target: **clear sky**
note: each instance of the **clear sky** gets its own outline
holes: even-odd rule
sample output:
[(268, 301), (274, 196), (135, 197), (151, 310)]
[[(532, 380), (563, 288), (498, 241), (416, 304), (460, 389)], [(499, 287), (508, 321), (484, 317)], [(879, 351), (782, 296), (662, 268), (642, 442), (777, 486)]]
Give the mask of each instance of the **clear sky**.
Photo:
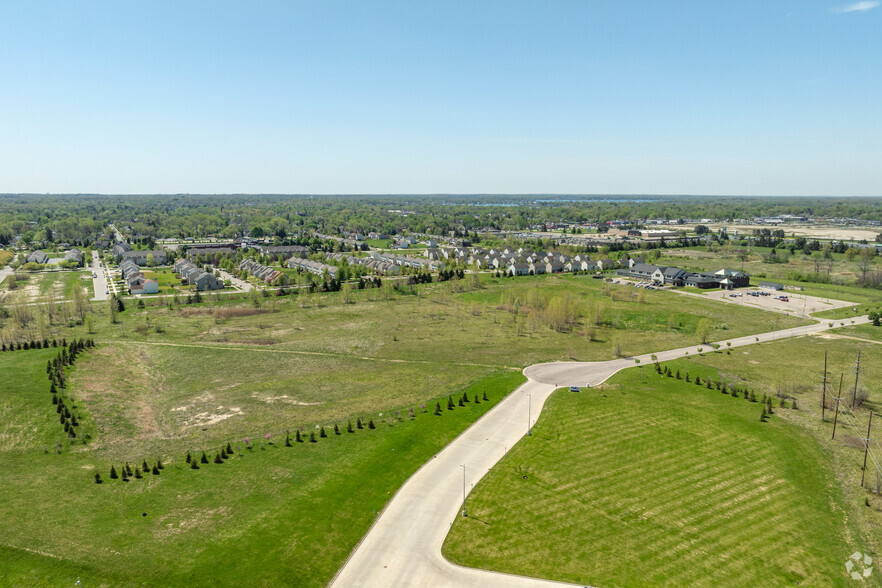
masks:
[(0, 3), (0, 192), (203, 193), (581, 193), (882, 195), (882, 8), (877, 1), (739, 0), (422, 1), (142, 1), (6, 0)]

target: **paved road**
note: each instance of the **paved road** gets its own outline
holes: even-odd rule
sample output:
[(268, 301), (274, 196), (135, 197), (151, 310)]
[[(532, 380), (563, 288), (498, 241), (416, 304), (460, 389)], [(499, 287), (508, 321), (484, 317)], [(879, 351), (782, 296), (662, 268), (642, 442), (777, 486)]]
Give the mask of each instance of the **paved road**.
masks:
[(105, 274), (105, 270), (100, 260), (98, 251), (92, 251), (92, 261), (91, 270), (93, 273), (93, 283), (94, 295), (92, 300), (97, 301), (103, 301), (108, 299), (109, 295), (104, 293), (108, 291), (107, 279)]
[[(455, 518), (459, 516), (465, 494), (528, 432), (528, 413), (534, 423), (548, 397), (557, 387), (573, 385), (598, 385), (621, 369), (634, 366), (637, 358), (643, 364), (652, 362), (651, 354), (602, 362), (558, 362), (534, 365), (524, 370), (528, 380), (427, 463), (404, 484), (354, 551), (331, 584), (335, 588), (391, 586), (427, 587), (481, 586), (481, 588), (562, 585), (532, 578), (519, 577), (457, 566), (445, 560), (441, 554), (441, 546)], [(830, 330), (827, 320), (815, 324), (720, 341), (722, 348), (736, 347)], [(698, 353), (698, 347), (711, 351), (709, 344), (657, 352), (657, 360), (664, 361)], [(855, 325), (868, 322), (867, 317), (854, 319)], [(465, 486), (463, 485), (463, 464), (465, 468)]]
[(241, 290), (245, 291), (249, 291), (255, 288), (251, 283), (239, 279), (230, 274), (224, 270), (219, 268), (216, 266), (211, 266), (218, 271), (221, 277), (224, 281), (232, 284)]

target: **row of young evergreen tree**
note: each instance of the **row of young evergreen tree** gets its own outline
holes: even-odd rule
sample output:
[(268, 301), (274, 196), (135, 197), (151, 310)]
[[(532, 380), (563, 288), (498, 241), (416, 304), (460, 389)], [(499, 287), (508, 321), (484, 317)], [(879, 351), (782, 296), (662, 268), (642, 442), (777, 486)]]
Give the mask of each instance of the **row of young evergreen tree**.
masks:
[[(185, 462), (193, 470), (200, 470), (200, 464), (222, 464), (234, 455), (234, 450), (229, 442), (210, 458), (208, 453), (203, 450), (198, 458), (188, 450), (185, 457)], [(110, 470), (110, 478), (128, 481), (132, 478), (139, 479), (143, 477), (143, 473), (151, 471), (153, 475), (159, 475), (163, 467), (161, 460), (157, 459), (156, 464), (150, 469), (146, 460), (143, 461), (142, 468), (136, 467), (133, 471), (128, 462), (121, 468), (122, 477), (112, 464)], [(320, 438), (327, 438), (328, 434), (324, 426), (320, 426), (318, 434), (312, 430), (308, 435), (299, 429), (295, 431), (293, 439), (290, 430), (286, 431), (284, 447), (293, 447), (294, 443), (317, 443)], [(354, 426), (351, 420), (347, 423), (346, 432), (351, 434), (364, 429), (375, 430), (376, 426), (372, 419), (368, 419), (366, 423), (359, 417)], [(468, 403), (480, 404), (481, 401), (476, 393), (471, 401), (465, 391), (456, 403), (451, 396), (448, 397), (447, 410), (454, 410), (456, 405), (463, 407)], [(340, 426), (335, 423), (333, 427), (333, 435), (343, 435)], [(442, 415), (441, 403), (436, 401), (435, 415)], [(103, 483), (100, 473), (96, 472), (94, 476), (96, 485)], [(251, 449), (250, 439), (245, 438), (246, 448)], [(484, 402), (490, 401), (485, 391), (482, 396)], [(414, 410), (410, 409), (409, 414), (410, 418), (414, 419)], [(426, 412), (424, 404), (422, 412)]]
[[(152, 468), (145, 459), (140, 466), (135, 466), (134, 471), (128, 461), (121, 467), (118, 473), (114, 465), (111, 466), (109, 475), (110, 479), (120, 479), (126, 483), (131, 479), (142, 479), (145, 474), (152, 473), (152, 475), (159, 475), (164, 466), (158, 457)], [(95, 483), (98, 484), (104, 483), (99, 472), (95, 472), (94, 477)]]
[[(760, 402), (763, 408), (760, 419), (762, 422), (766, 422), (768, 416), (774, 414), (773, 403), (772, 396), (764, 393), (760, 399), (755, 392), (746, 388), (741, 388), (734, 386), (730, 387), (724, 381), (714, 381), (710, 378), (706, 378), (703, 383), (700, 376), (695, 376), (694, 381), (695, 386), (704, 384), (707, 389), (715, 389), (723, 394), (730, 395), (734, 397), (742, 397), (752, 403)], [(657, 361), (654, 365), (657, 373), (662, 376), (671, 377), (678, 379), (683, 379), (687, 382), (693, 381), (690, 377), (689, 373), (685, 371), (685, 376), (681, 376), (679, 369), (674, 373), (667, 365), (663, 369)], [(798, 403), (794, 397), (789, 405), (786, 400), (782, 399), (779, 406), (782, 408), (792, 407), (794, 410), (798, 410)]]
[[(23, 350), (41, 349), (56, 348), (60, 346), (56, 338), (50, 342), (47, 338), (42, 340), (33, 340), (8, 344), (4, 343), (0, 344), (0, 352)], [(66, 339), (62, 339), (61, 347), (66, 347), (67, 345)], [(90, 343), (93, 347), (94, 342)]]
[(66, 400), (69, 400), (63, 391), (66, 387), (65, 367), (73, 366), (79, 354), (86, 349), (94, 347), (94, 339), (75, 339), (69, 343), (64, 339), (61, 346), (61, 351), (52, 359), (47, 361), (46, 369), (50, 383), (51, 402), (56, 408), (56, 412), (59, 416), (59, 421), (69, 439), (77, 438), (76, 428), (80, 425), (76, 414), (71, 411), (71, 407), (67, 405)]

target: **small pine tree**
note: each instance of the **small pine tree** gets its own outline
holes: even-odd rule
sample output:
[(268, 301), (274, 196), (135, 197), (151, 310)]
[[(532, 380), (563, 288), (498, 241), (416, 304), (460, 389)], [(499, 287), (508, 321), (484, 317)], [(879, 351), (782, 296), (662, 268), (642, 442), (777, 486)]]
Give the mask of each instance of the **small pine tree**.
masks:
[(322, 438), (326, 438), (327, 436), (327, 435), (323, 426), (321, 427), (320, 428), (320, 432), (319, 436)]
[(299, 430), (297, 430), (295, 434), (295, 441), (299, 443), (303, 442), (303, 439)]
[(368, 427), (370, 429), (375, 429), (375, 427), (374, 423), (371, 418), (371, 420), (369, 420)]
[(125, 467), (125, 471), (128, 476), (132, 476), (132, 470), (130, 465), (126, 462)]
[(358, 418), (357, 421), (356, 425), (358, 429), (364, 429), (363, 424), (360, 418)]
[(774, 413), (773, 408), (772, 401), (771, 397), (768, 397), (767, 401), (766, 410), (769, 415), (775, 414)]
[(684, 378), (686, 382), (691, 382), (690, 376), (688, 372), (686, 372)]
[(135, 470), (134, 474), (134, 478), (139, 479), (143, 478), (140, 468), (136, 467)]
[(761, 423), (762, 422), (766, 422), (767, 418), (767, 413), (764, 404), (760, 418)]
[(482, 398), (483, 401), (489, 401), (488, 397), (486, 393), (487, 392), (484, 392)]
[(187, 451), (185, 462), (186, 463), (190, 464), (192, 460), (191, 452)]
[(310, 432), (310, 434), (309, 439), (311, 443), (316, 443), (317, 441), (316, 437), (314, 432)]
[(713, 389), (712, 381), (709, 379), (707, 380), (706, 381), (706, 388), (709, 389)]
[(198, 463), (196, 459), (192, 459), (190, 463), (190, 468), (194, 470), (196, 470), (200, 469)]
[(142, 470), (145, 472), (149, 471), (150, 469), (146, 460), (143, 460), (142, 466)]
[(440, 402), (436, 402), (436, 408), (434, 412), (434, 415), (441, 415), (441, 411)]
[(701, 385), (702, 382), (701, 381), (700, 376), (696, 376), (694, 382), (697, 385)]
[(227, 455), (225, 450), (222, 446), (222, 448), (220, 452), (220, 457), (225, 460), (227, 457)]
[(72, 414), (70, 424), (71, 422), (71, 426), (79, 426), (79, 423), (76, 417), (76, 415), (73, 415)]
[(122, 481), (126, 482), (129, 481), (129, 478), (127, 473), (125, 472), (124, 471), (121, 477)]
[(449, 396), (448, 399), (447, 409), (449, 410), (453, 410), (454, 408), (454, 404), (452, 400), (452, 396)]
[(58, 397), (55, 395), (53, 395), (52, 398), (52, 403), (53, 405), (57, 405), (58, 403)]
[(479, 395), (475, 394), (474, 399), (474, 403), (476, 404), (480, 404), (480, 399), (479, 401), (478, 396)]
[(114, 466), (111, 466), (110, 473), (110, 478), (113, 479), (117, 479), (118, 477), (118, 475), (116, 471)]
[(95, 482), (96, 484), (100, 484), (104, 482), (102, 480), (100, 474), (101, 473), (96, 472), (95, 475)]
[(216, 453), (213, 462), (216, 464), (221, 464), (225, 462), (222, 458), (220, 453)]
[(232, 456), (234, 453), (232, 448), (229, 442), (228, 442), (226, 446), (226, 452), (228, 456)]
[(676, 379), (681, 379), (681, 374), (679, 368), (676, 372), (676, 376), (675, 374)]
[(458, 404), (460, 407), (464, 407), (464, 403), (461, 397), (458, 402)]
[(210, 462), (209, 461), (205, 452), (203, 450), (200, 460), (200, 462), (204, 464), (208, 464)]
[(755, 392), (751, 391), (749, 395), (749, 401), (754, 403), (757, 402), (757, 398), (756, 397)]
[(57, 389), (54, 381), (52, 381), (50, 385), (50, 392), (51, 394), (55, 394), (57, 393)]
[(335, 423), (334, 427), (334, 431), (335, 435), (339, 435), (341, 434), (339, 428), (337, 424)]
[(347, 427), (347, 432), (352, 433), (354, 432), (353, 426), (351, 422), (352, 421), (349, 421)]
[(463, 402), (464, 403), (470, 402), (466, 393), (464, 391), (461, 399)]
[(285, 445), (285, 447), (292, 447), (292, 445), (290, 439), (290, 435), (288, 434), (286, 434)]
[(794, 410), (798, 410), (798, 406), (797, 401), (795, 398), (792, 401), (792, 409)]

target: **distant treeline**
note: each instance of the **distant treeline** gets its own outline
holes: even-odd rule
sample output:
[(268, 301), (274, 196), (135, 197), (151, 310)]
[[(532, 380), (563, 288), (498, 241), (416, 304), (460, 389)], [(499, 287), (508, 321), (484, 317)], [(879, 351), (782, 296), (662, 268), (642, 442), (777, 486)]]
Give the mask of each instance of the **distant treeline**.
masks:
[(336, 233), (341, 230), (366, 233), (372, 231), (393, 234), (408, 232), (466, 236), (485, 228), (519, 231), (545, 222), (571, 221), (592, 223), (624, 219), (638, 223), (646, 219), (710, 219), (727, 220), (786, 214), (882, 221), (882, 198), (873, 198), (609, 196), (487, 195), (379, 196), (203, 195), (46, 195), (0, 194), (0, 246), (21, 234), (26, 243), (93, 242), (112, 223), (129, 238), (203, 238), (209, 236), (228, 238), (242, 235), (283, 237), (306, 231)]

